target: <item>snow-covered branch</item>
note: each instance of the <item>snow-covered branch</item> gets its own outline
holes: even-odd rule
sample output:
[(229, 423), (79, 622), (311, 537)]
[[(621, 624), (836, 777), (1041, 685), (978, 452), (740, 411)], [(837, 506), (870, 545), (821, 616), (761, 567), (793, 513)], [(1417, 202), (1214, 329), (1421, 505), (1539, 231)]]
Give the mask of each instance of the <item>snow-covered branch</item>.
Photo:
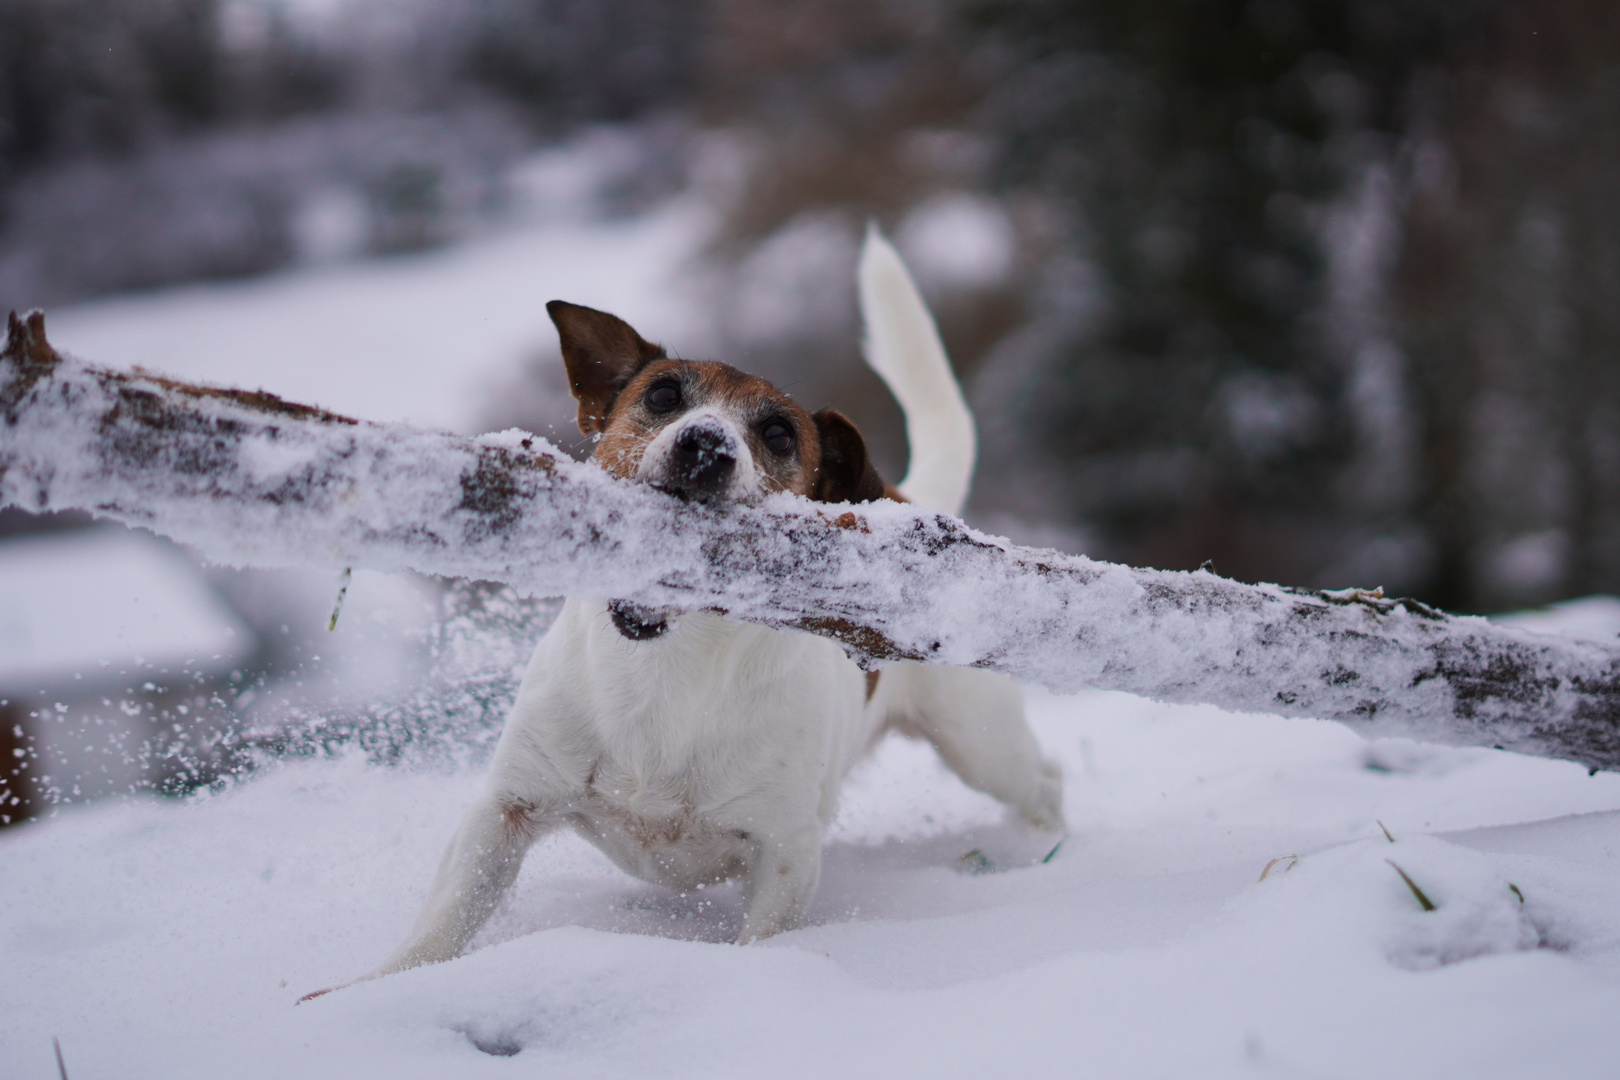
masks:
[(1061, 692), (1094, 687), (1241, 710), (1340, 719), (1369, 736), (1403, 736), (1451, 744), (1495, 746), (1620, 769), (1620, 650), (1532, 634), (1359, 590), (1310, 594), (1196, 573), (1141, 570), (1010, 545), (951, 518), (888, 502), (831, 508), (782, 495), (754, 508), (694, 506), (570, 459), (538, 438), (516, 433), (472, 438), (353, 420), (264, 393), (193, 386), (147, 373), (113, 373), (55, 353), (37, 313), (11, 322), (0, 364), (0, 503), (38, 511), (77, 508), (172, 537), (223, 563), (264, 566), (316, 562), (502, 581), (535, 594), (613, 596), (656, 607), (721, 609), (735, 618), (835, 637), (862, 663), (899, 659), (990, 667)]

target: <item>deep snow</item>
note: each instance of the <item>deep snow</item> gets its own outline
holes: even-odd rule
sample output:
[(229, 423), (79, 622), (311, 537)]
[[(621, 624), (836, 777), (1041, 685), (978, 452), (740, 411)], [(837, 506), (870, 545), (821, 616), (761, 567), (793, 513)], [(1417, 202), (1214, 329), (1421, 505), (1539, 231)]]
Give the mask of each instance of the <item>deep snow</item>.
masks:
[[(504, 909), (464, 959), (356, 986), (294, 1008), (298, 995), (366, 971), (403, 936), (477, 773), (378, 769), (353, 759), (281, 766), (223, 795), (180, 804), (141, 800), (76, 808), (0, 837), (0, 936), (7, 961), (0, 1007), (0, 1072), (49, 1076), (54, 1034), (74, 1076), (982, 1076), (1001, 1071), (1040, 1076), (1613, 1077), (1620, 1069), (1612, 1018), (1620, 1002), (1620, 777), (1498, 752), (1365, 743), (1337, 724), (1236, 715), (1093, 692), (1069, 698), (1032, 695), (1035, 729), (1066, 769), (1072, 836), (1046, 865), (989, 800), (963, 788), (918, 744), (891, 740), (857, 777), (826, 847), (826, 872), (809, 927), (748, 948), (723, 943), (739, 916), (734, 889), (681, 896), (627, 878), (571, 835), (538, 845)], [(1438, 908), (1425, 913), (1388, 861), (1398, 863)]]

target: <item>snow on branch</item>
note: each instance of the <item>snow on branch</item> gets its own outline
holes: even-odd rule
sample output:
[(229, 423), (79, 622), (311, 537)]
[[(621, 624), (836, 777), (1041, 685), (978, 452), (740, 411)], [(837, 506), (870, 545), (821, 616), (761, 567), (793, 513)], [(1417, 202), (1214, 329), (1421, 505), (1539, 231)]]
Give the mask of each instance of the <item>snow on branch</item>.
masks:
[(226, 564), (266, 566), (311, 562), (501, 581), (533, 594), (609, 596), (656, 607), (722, 610), (734, 618), (834, 637), (863, 665), (901, 659), (992, 668), (1060, 692), (1092, 687), (1239, 710), (1338, 719), (1367, 735), (1500, 747), (1620, 770), (1620, 650), (1511, 629), (1362, 590), (1315, 593), (1241, 584), (1208, 573), (1141, 570), (1017, 546), (972, 530), (956, 519), (888, 502), (833, 508), (782, 495), (754, 507), (693, 505), (570, 459), (539, 438), (516, 432), (476, 438), (358, 421), (261, 393), (190, 385), (145, 372), (117, 373), (56, 354), (36, 313), (11, 320), (0, 364), (0, 504), (40, 511), (75, 508), (166, 535)]

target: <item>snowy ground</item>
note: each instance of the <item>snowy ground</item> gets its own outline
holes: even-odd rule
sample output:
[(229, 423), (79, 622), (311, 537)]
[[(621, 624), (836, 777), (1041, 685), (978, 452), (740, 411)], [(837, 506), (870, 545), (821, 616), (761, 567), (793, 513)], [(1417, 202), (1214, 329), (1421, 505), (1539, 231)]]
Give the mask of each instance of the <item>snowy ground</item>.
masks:
[[(346, 760), (279, 767), (223, 795), (184, 804), (137, 800), (74, 809), (0, 836), (0, 946), (7, 960), (0, 1000), (0, 1073), (52, 1076), (51, 1036), (59, 1036), (72, 1077), (333, 1076), (966, 1076), (1612, 1077), (1620, 1073), (1620, 1043), (1611, 1027), (1620, 997), (1620, 776), (1496, 752), (1365, 743), (1337, 724), (1225, 714), (1101, 693), (1030, 701), (1038, 734), (1066, 768), (1073, 835), (1045, 865), (988, 800), (964, 789), (917, 744), (891, 740), (858, 776), (827, 846), (825, 875), (809, 927), (748, 948), (723, 943), (739, 918), (734, 890), (681, 896), (629, 879), (572, 836), (535, 848), (509, 902), (466, 958), (347, 989), (294, 1008), (297, 996), (367, 970), (403, 936), (477, 773), (388, 770)], [(1437, 905), (1426, 913), (1392, 861)]]
[[(681, 896), (629, 879), (572, 836), (537, 846), (507, 903), (466, 958), (347, 989), (295, 1007), (297, 996), (368, 970), (406, 933), (458, 814), (481, 780), (476, 769), (381, 768), (356, 758), (275, 765), (223, 794), (181, 802), (137, 798), (61, 808), (50, 820), (0, 832), (0, 1077), (54, 1077), (53, 1036), (74, 1080), (204, 1077), (727, 1076), (1468, 1077), (1620, 1076), (1620, 905), (1620, 776), (1492, 751), (1365, 743), (1338, 724), (1237, 715), (1100, 694), (1030, 697), (1034, 727), (1066, 771), (1071, 836), (1052, 858), (910, 742), (889, 741), (855, 778), (831, 836), (810, 927), (749, 947), (725, 944), (740, 916), (735, 888)], [(98, 304), (50, 316), (55, 341), (93, 360), (258, 387), (366, 417), (471, 429), (532, 349), (554, 348), (539, 305), (554, 295), (621, 312), (691, 351), (672, 275), (704, 236), (701, 212), (680, 205), (624, 223), (521, 229), (452, 251)], [(1595, 601), (1543, 617), (1540, 626), (1614, 637), (1620, 603)], [(293, 622), (323, 623), (333, 589), (321, 580)]]

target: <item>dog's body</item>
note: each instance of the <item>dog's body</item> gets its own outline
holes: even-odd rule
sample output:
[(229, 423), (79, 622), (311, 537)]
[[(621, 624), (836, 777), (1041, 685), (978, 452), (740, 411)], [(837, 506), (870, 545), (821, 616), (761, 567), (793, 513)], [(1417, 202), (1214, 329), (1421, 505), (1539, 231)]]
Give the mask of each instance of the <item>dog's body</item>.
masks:
[[(1062, 829), (1060, 780), (1023, 722), (1021, 691), (1002, 676), (982, 671), (896, 664), (874, 677), (860, 671), (832, 640), (732, 621), (708, 612), (660, 613), (609, 600), (570, 599), (534, 654), (494, 757), (489, 782), (444, 855), (424, 911), (407, 940), (374, 975), (456, 957), (486, 920), (537, 837), (568, 823), (630, 874), (682, 890), (741, 877), (746, 905), (739, 940), (749, 941), (796, 926), (817, 886), (821, 840), (848, 770), (891, 728), (927, 739), (968, 784), (996, 797), (1039, 828)], [(719, 364), (672, 360), (613, 316), (555, 302), (547, 306), (557, 324), (584, 432), (600, 435), (595, 460), (612, 471), (697, 500), (750, 500), (783, 489), (828, 502), (864, 501), (894, 494), (869, 466), (861, 437), (843, 416), (827, 411), (810, 416), (768, 383)], [(935, 510), (958, 511), (973, 465), (972, 425), (925, 308), (891, 247), (873, 235), (863, 255), (861, 289), (872, 361), (906, 409), (914, 467), (899, 492)]]

